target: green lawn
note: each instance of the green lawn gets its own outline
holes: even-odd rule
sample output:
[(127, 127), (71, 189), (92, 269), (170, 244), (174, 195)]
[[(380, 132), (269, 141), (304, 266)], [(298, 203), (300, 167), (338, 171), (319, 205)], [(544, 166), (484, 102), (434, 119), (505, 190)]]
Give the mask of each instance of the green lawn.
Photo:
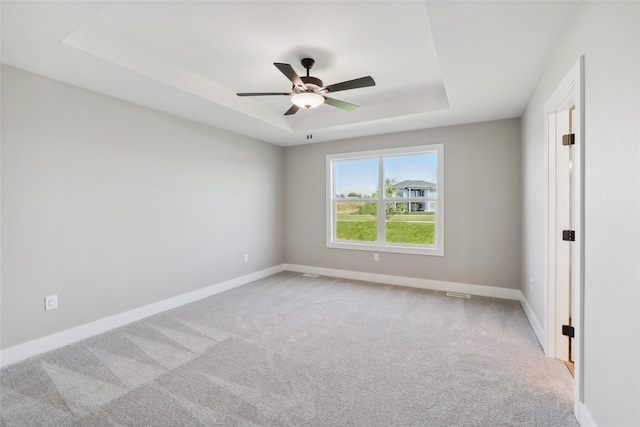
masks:
[(371, 241), (376, 241), (376, 221), (342, 221), (338, 220), (336, 224), (336, 237), (341, 240)]
[[(396, 222), (392, 219), (386, 224), (387, 230), (387, 242), (418, 244), (434, 244), (434, 224), (430, 222)], [(336, 224), (336, 237), (341, 240), (364, 241), (376, 241), (376, 221), (368, 220), (361, 221), (353, 220), (346, 221), (339, 218)], [(354, 216), (358, 219), (361, 216)], [(355, 217), (351, 215), (349, 219)]]
[(434, 223), (416, 222), (388, 222), (386, 225), (386, 236), (387, 242), (419, 244), (434, 244)]

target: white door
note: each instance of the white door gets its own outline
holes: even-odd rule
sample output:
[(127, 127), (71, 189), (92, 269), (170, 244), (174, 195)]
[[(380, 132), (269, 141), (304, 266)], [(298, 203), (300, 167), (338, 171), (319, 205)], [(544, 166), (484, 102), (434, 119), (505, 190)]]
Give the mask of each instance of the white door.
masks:
[[(574, 145), (570, 142), (573, 134), (573, 114), (575, 110), (574, 105), (567, 105), (565, 109), (557, 112), (556, 147), (556, 175), (557, 179), (556, 206), (557, 211), (556, 246), (556, 330), (562, 330), (563, 325), (573, 327), (573, 272), (574, 244), (570, 237), (575, 233), (575, 209), (574, 204), (575, 196)], [(556, 357), (564, 361), (572, 362), (572, 338), (559, 332), (556, 336)]]

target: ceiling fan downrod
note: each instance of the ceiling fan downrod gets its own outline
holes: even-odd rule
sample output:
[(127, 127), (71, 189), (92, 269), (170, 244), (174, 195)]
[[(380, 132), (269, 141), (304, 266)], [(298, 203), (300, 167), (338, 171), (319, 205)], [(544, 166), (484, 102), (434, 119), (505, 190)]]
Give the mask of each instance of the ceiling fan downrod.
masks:
[(309, 77), (310, 75), (309, 73), (315, 62), (315, 60), (311, 58), (304, 58), (301, 60), (301, 64), (306, 70), (306, 77)]

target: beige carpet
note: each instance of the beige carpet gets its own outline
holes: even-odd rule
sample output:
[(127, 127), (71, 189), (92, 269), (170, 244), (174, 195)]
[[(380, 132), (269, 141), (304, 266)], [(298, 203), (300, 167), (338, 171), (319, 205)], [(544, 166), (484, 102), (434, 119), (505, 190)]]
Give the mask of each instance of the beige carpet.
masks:
[(577, 426), (572, 410), (572, 378), (563, 363), (545, 357), (518, 302), (476, 297), (465, 299), (447, 297), (444, 293), (322, 277), (307, 278), (295, 273), (285, 272), (7, 367), (1, 371), (1, 425), (12, 426), (245, 426)]

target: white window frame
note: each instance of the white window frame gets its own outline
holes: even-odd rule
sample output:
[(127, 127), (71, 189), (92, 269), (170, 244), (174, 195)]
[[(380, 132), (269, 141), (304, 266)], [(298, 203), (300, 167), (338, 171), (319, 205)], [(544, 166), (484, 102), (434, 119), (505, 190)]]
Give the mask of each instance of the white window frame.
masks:
[[(400, 253), (439, 256), (444, 256), (444, 144), (432, 144), (418, 146), (335, 154), (326, 155), (326, 247), (334, 248), (367, 251)], [(406, 198), (385, 198), (384, 191), (384, 178), (383, 161), (384, 157), (418, 154), (425, 154), (428, 153), (437, 153), (437, 186), (435, 230), (434, 229), (435, 240), (433, 245), (424, 245), (384, 242), (386, 230), (385, 220), (386, 210), (385, 202), (407, 202)], [(348, 200), (355, 202), (378, 203), (377, 214), (377, 241), (373, 242), (361, 241), (346, 241), (336, 239), (335, 221), (336, 215), (336, 202), (343, 200), (336, 200), (335, 177), (335, 161), (371, 159), (369, 158), (378, 158), (379, 162), (378, 183), (378, 198), (357, 198)], [(435, 200), (430, 198), (420, 198), (425, 203)]]

